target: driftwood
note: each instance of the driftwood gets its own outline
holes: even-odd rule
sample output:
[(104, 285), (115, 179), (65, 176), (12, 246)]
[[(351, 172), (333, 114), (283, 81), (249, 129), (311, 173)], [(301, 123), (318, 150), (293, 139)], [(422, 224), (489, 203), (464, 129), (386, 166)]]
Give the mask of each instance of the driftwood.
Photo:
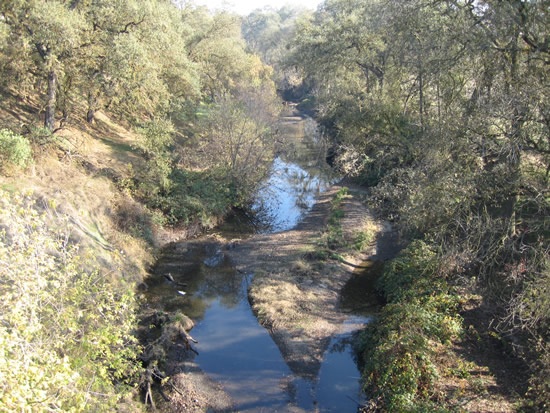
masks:
[(163, 275), (168, 281), (178, 286), (186, 287), (187, 285), (187, 283), (183, 283), (175, 280), (171, 273), (167, 273)]
[[(147, 367), (144, 378), (145, 396), (145, 405), (150, 405), (155, 412), (156, 406), (153, 398), (152, 389), (152, 385), (156, 379), (161, 381), (167, 378), (157, 367), (157, 363), (161, 360), (166, 357), (166, 353), (175, 342), (181, 341), (184, 347), (198, 355), (198, 351), (192, 347), (192, 343), (199, 343), (185, 330), (193, 328), (193, 321), (186, 317), (181, 315), (177, 316), (172, 315), (168, 316), (164, 315), (161, 317), (154, 317), (155, 325), (161, 329), (161, 336), (147, 345), (141, 357), (141, 359)], [(181, 394), (174, 384), (167, 381), (174, 390)], [(159, 392), (164, 399), (169, 401), (166, 396), (159, 387)]]
[[(172, 379), (161, 372), (160, 372), (156, 367), (153, 372), (154, 375), (158, 378), (162, 380), (168, 379), (165, 383), (171, 386), (172, 389), (180, 395), (180, 396), (185, 397), (184, 393), (172, 382)], [(161, 395), (166, 398), (163, 392), (161, 390)]]
[(148, 401), (153, 409), (154, 410), (156, 410), (156, 406), (153, 397), (152, 392), (151, 385), (153, 381), (153, 370), (152, 370), (148, 368), (146, 371), (146, 375), (145, 379), (147, 384), (146, 385), (146, 391), (144, 403), (147, 407)]

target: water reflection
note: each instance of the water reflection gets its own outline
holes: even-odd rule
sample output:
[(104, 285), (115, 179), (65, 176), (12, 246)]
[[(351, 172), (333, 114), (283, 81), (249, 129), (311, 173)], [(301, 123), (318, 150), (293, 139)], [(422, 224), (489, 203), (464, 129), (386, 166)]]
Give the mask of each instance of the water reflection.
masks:
[[(351, 346), (352, 335), (368, 318), (350, 317), (340, 335), (334, 337), (326, 354), (318, 377), (312, 381), (293, 375), (266, 329), (260, 326), (249, 305), (247, 291), (253, 274), (243, 274), (234, 270), (217, 244), (197, 241), (173, 246), (165, 250), (154, 269), (155, 276), (148, 281), (149, 289), (146, 293), (150, 305), (168, 312), (182, 311), (197, 323), (192, 332), (199, 355), (190, 354), (208, 376), (223, 385), (224, 389), (235, 401), (238, 410), (244, 412), (279, 411), (355, 412), (360, 398), (359, 372), (355, 364)], [(332, 184), (334, 176), (324, 161), (325, 148), (313, 121), (308, 121), (288, 122), (285, 127), (289, 142), (285, 150), (274, 162), (271, 175), (261, 188), (252, 207), (234, 216), (217, 231), (223, 233), (226, 238), (237, 237), (247, 234), (283, 231), (294, 227), (313, 205), (317, 195)], [(186, 295), (178, 294), (183, 289)]]
[(321, 177), (310, 175), (298, 165), (288, 163), (277, 157), (273, 165), (273, 172), (267, 182), (266, 186), (258, 195), (251, 209), (259, 221), (264, 221), (260, 227), (263, 233), (271, 233), (284, 231), (295, 227), (315, 202), (316, 197), (330, 186), (332, 182)]
[(352, 314), (356, 314), (370, 317), (378, 311), (383, 302), (376, 289), (376, 283), (384, 268), (384, 261), (372, 261), (366, 260), (357, 268), (356, 268), (352, 277), (343, 288), (341, 294), (341, 307), (342, 311)]
[(324, 412), (356, 411), (364, 401), (360, 386), (358, 384), (361, 378), (357, 366), (356, 357), (353, 348), (353, 344), (355, 337), (370, 319), (369, 317), (355, 316), (350, 316), (344, 324), (344, 331), (340, 334), (333, 337), (328, 350), (324, 357), (319, 376), (319, 382), (316, 391), (319, 411)]
[[(196, 321), (202, 320), (206, 312), (215, 302), (227, 309), (237, 308), (241, 302), (247, 300), (247, 287), (249, 280), (246, 276), (235, 271), (226, 257), (221, 260), (220, 264), (213, 268), (204, 264), (205, 260), (218, 250), (219, 245), (212, 243), (196, 242), (198, 243), (188, 243), (185, 252), (177, 252), (177, 244), (166, 250), (164, 254), (157, 262), (154, 269), (155, 276), (149, 282), (149, 289), (146, 294), (150, 303), (161, 299), (164, 310), (170, 312), (180, 311)], [(183, 287), (168, 281), (165, 275), (169, 273), (177, 283), (183, 283)], [(178, 294), (182, 290), (186, 292), (184, 296)]]
[(249, 234), (281, 232), (295, 227), (313, 205), (317, 196), (335, 182), (337, 177), (325, 161), (326, 147), (323, 143), (323, 138), (313, 120), (308, 118), (299, 122), (286, 122), (283, 127), (286, 138), (286, 144), (279, 157), (274, 160), (269, 177), (262, 183), (254, 199), (254, 203), (247, 209), (239, 211), (231, 217), (221, 226), (217, 230), (232, 237), (239, 237)]

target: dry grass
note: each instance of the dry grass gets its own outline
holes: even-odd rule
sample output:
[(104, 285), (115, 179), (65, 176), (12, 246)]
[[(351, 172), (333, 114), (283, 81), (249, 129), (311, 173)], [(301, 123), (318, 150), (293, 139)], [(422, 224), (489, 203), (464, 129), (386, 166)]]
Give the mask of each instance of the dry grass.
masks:
[[(319, 315), (316, 302), (316, 296), (312, 290), (300, 287), (291, 273), (287, 272), (281, 273), (266, 273), (258, 276), (258, 280), (253, 283), (250, 294), (256, 297), (253, 306), (253, 310), (257, 313), (259, 321), (265, 326), (271, 328), (300, 328), (306, 330), (311, 330), (318, 327), (322, 324)], [(313, 330), (308, 332), (313, 335)]]
[[(99, 113), (97, 124), (92, 127), (83, 121), (77, 121), (56, 133), (57, 146), (35, 147), (35, 163), (17, 176), (0, 176), (0, 188), (13, 192), (31, 188), (37, 200), (37, 206), (47, 212), (52, 226), (57, 226), (59, 218), (64, 215), (69, 217), (72, 241), (88, 251), (105, 270), (115, 278), (122, 277), (131, 282), (139, 282), (144, 277), (146, 268), (152, 260), (150, 248), (143, 239), (132, 235), (121, 223), (121, 206), (133, 202), (115, 188), (114, 180), (129, 175), (129, 164), (137, 164), (141, 161), (130, 149), (136, 138), (133, 134), (109, 119), (106, 115)], [(26, 125), (40, 125), (36, 106), (31, 100), (21, 101), (15, 101), (0, 108), (0, 119), (3, 127), (10, 127), (19, 132), (25, 131)]]
[(439, 345), (436, 350), (438, 368), (440, 372), (440, 377), (436, 383), (436, 397), (440, 399), (441, 403), (453, 409), (466, 412), (482, 412), (501, 413), (518, 411), (522, 399), (521, 395), (527, 390), (521, 388), (521, 383), (526, 381), (520, 377), (528, 370), (518, 365), (519, 360), (506, 356), (498, 341), (486, 326), (490, 325), (490, 313), (484, 310), (481, 296), (466, 294), (463, 306), (464, 323), (467, 331), (449, 346)]

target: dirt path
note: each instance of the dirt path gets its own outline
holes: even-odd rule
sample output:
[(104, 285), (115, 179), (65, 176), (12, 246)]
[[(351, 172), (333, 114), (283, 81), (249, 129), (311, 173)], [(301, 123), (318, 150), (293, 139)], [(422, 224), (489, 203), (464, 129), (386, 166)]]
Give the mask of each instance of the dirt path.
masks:
[[(254, 274), (254, 279), (249, 291), (249, 297), (253, 310), (264, 327), (268, 328), (290, 369), (298, 376), (308, 379), (314, 379), (319, 371), (322, 359), (332, 336), (337, 333), (347, 316), (339, 310), (340, 292), (353, 273), (354, 267), (369, 258), (383, 259), (382, 251), (391, 236), (391, 226), (386, 223), (381, 225), (376, 223), (361, 201), (359, 195), (346, 195), (341, 206), (345, 214), (340, 223), (346, 246), (337, 251), (344, 262), (333, 259), (324, 259), (322, 242), (331, 208), (331, 201), (341, 188), (337, 184), (319, 197), (318, 201), (304, 220), (295, 229), (275, 234), (259, 235), (238, 243), (227, 253), (238, 271)], [(363, 252), (353, 252), (349, 247), (358, 233), (366, 231), (378, 235), (377, 240)]]

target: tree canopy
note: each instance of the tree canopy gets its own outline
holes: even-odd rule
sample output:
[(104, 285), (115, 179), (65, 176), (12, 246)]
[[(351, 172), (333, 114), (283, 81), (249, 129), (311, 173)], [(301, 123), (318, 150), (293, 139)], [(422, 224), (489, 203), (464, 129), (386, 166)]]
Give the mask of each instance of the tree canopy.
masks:
[[(336, 163), (345, 173), (355, 176), (373, 188), (371, 200), (397, 222), (409, 237), (422, 239), (439, 248), (441, 262), (456, 262), (457, 268), (447, 275), (457, 283), (472, 277), (502, 313), (495, 316), (499, 333), (517, 340), (527, 328), (531, 336), (518, 347), (531, 362), (532, 370), (531, 382), (538, 408), (548, 407), (548, 366), (537, 355), (548, 354), (547, 310), (544, 316), (533, 308), (547, 308), (548, 300), (540, 283), (548, 276), (548, 183), (550, 171), (548, 113), (549, 94), (548, 2), (443, 0), (386, 1), (380, 0), (327, 0), (311, 17), (298, 23), (285, 63), (299, 69), (320, 122), (333, 137)], [(411, 408), (404, 399), (391, 399), (401, 390), (393, 390), (376, 380), (372, 383), (395, 409)], [(412, 393), (426, 391), (416, 386)], [(383, 373), (372, 370), (373, 377)]]

